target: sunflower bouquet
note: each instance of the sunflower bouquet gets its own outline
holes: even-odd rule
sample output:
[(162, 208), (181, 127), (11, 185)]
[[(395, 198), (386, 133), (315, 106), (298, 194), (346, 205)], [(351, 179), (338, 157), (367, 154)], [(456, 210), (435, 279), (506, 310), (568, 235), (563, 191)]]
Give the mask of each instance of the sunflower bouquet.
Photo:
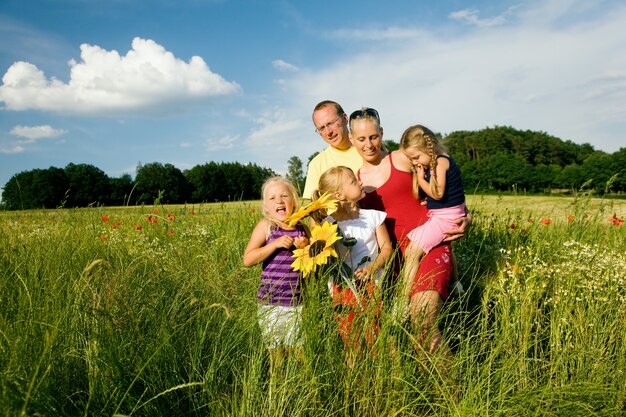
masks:
[[(311, 236), (309, 240), (309, 245), (301, 249), (294, 250), (293, 258), (296, 258), (291, 265), (294, 271), (300, 271), (303, 276), (308, 276), (323, 268), (324, 273), (329, 273), (341, 279), (344, 285), (351, 289), (355, 295), (359, 304), (358, 293), (353, 272), (349, 266), (340, 259), (335, 247), (337, 243), (350, 247), (356, 245), (356, 239), (352, 237), (345, 237), (337, 224), (326, 221), (315, 224), (311, 230)], [(338, 201), (330, 198), (330, 193), (324, 195), (291, 215), (286, 221), (290, 226), (294, 225), (299, 221), (308, 216), (312, 216), (320, 211), (326, 214), (332, 213), (337, 207)], [(328, 266), (330, 259), (337, 261)], [(370, 260), (363, 259), (361, 264)]]

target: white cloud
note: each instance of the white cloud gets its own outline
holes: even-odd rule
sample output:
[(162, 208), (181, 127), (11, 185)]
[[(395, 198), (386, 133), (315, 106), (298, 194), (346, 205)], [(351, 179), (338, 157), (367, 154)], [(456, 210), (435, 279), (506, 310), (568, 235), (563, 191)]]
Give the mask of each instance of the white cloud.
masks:
[(388, 27), (390, 28), (379, 29), (375, 28), (371, 29), (340, 29), (329, 32), (329, 35), (323, 34), (323, 36), (341, 40), (345, 40), (362, 41), (366, 40), (383, 41), (398, 41), (417, 38), (420, 33), (417, 29), (412, 28), (408, 28)]
[(272, 66), (277, 69), (281, 71), (291, 72), (295, 72), (299, 70), (300, 69), (296, 66), (285, 61), (279, 59), (277, 60), (272, 61)]
[(12, 135), (24, 138), (26, 143), (31, 143), (36, 141), (40, 139), (53, 138), (58, 137), (68, 132), (63, 129), (55, 129), (48, 125), (32, 126), (28, 126), (16, 125), (10, 132)]
[(475, 9), (465, 9), (458, 11), (454, 12), (449, 15), (451, 19), (463, 21), (470, 24), (475, 25), (479, 27), (489, 27), (501, 25), (506, 23), (506, 17), (502, 15), (487, 19), (479, 19), (479, 10)]
[(206, 151), (211, 152), (226, 150), (234, 148), (236, 143), (239, 139), (238, 134), (233, 136), (226, 136), (216, 139), (211, 138), (206, 140), (205, 147)]
[(21, 153), (25, 151), (24, 147), (16, 143), (5, 145), (0, 145), (0, 154), (16, 154)]
[(19, 138), (18, 139), (5, 144), (0, 144), (0, 154), (17, 154), (25, 152), (34, 146), (35, 143), (41, 140), (60, 137), (68, 132), (63, 129), (56, 129), (48, 125), (34, 126), (27, 126), (17, 125), (11, 129), (10, 134)]
[[(623, 132), (626, 122), (626, 54), (621, 52), (626, 41), (626, 4), (604, 4), (585, 19), (581, 19), (581, 10), (567, 6), (557, 7), (558, 1), (547, 5), (537, 2), (533, 9), (516, 10), (511, 24), (471, 29), (453, 37), (447, 30), (443, 36), (434, 31), (417, 33), (414, 39), (385, 44), (385, 48), (366, 47), (375, 53), (367, 53), (354, 48), (354, 54), (335, 62), (326, 62), (320, 71), (301, 71), (284, 81), (284, 89), (293, 99), (284, 106), (292, 117), (298, 111), (301, 119), (309, 122), (307, 117), (316, 102), (328, 98), (341, 102), (347, 112), (365, 105), (380, 110), (386, 138), (398, 140), (406, 127), (419, 121), (440, 132), (447, 133), (458, 130), (476, 130), (495, 125), (509, 125), (516, 128), (543, 131), (566, 140), (591, 143), (594, 147), (612, 152), (625, 145)], [(543, 20), (535, 19), (540, 14)]]
[(115, 50), (107, 51), (96, 45), (81, 44), (81, 62), (69, 61), (71, 69), (69, 83), (64, 83), (53, 77), (48, 79), (42, 70), (27, 62), (15, 62), (3, 76), (3, 84), (0, 88), (0, 98), (6, 110), (40, 110), (71, 114), (117, 115), (134, 111), (166, 107), (170, 104), (206, 99), (213, 96), (233, 94), (241, 90), (237, 83), (226, 81), (220, 74), (213, 73), (201, 57), (195, 55), (186, 63), (152, 40), (136, 38), (132, 42), (132, 49), (123, 57)]

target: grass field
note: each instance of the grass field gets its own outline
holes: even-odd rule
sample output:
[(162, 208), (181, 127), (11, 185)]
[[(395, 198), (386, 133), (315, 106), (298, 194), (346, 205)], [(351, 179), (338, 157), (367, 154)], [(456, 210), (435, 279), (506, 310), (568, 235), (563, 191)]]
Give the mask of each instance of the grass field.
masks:
[(262, 345), (256, 319), (256, 293), (261, 267), (244, 268), (240, 257), (260, 214), (257, 202), (222, 203), (188, 206), (164, 206), (0, 212), (0, 416), (430, 416), (623, 416), (626, 412), (626, 225), (619, 224), (626, 216), (626, 201), (589, 198), (468, 196), (474, 219), (467, 236), (453, 245), (466, 293), (447, 301), (440, 325), (455, 354), (451, 360), (414, 351), (409, 338), (410, 328), (395, 324), (383, 310), (380, 335), (372, 352), (364, 352), (353, 369), (347, 366), (322, 278), (308, 282), (304, 319), (305, 345), (300, 355), (290, 355), (281, 368), (269, 373), (268, 356)]

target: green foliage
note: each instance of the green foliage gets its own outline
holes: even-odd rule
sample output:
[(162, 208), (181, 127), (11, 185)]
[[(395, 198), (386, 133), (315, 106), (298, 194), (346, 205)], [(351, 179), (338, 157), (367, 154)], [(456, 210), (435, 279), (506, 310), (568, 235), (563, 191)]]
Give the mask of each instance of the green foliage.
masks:
[(156, 201), (164, 203), (180, 203), (188, 201), (191, 195), (191, 187), (188, 180), (179, 169), (170, 164), (163, 164), (156, 162), (138, 166), (135, 180), (136, 184), (137, 202), (151, 204)]
[(196, 165), (185, 173), (193, 188), (191, 202), (203, 202), (251, 200), (260, 198), (261, 187), (266, 178), (276, 175), (273, 170), (261, 167), (255, 164), (219, 163), (212, 162), (202, 165)]
[(302, 161), (296, 156), (292, 156), (288, 162), (288, 170), (286, 176), (294, 185), (300, 194), (303, 191), (305, 183), (305, 178)]
[(77, 164), (69, 163), (64, 170), (69, 183), (68, 199), (65, 205), (67, 207), (85, 207), (91, 204), (108, 202), (111, 194), (109, 179), (107, 175), (101, 170), (91, 165), (85, 164)]
[(9, 210), (41, 208), (54, 208), (64, 205), (69, 186), (69, 181), (64, 171), (59, 168), (51, 167), (47, 169), (36, 169), (19, 173), (10, 178), (4, 188), (2, 196), (3, 205)]
[[(471, 189), (504, 191), (513, 190), (536, 192), (543, 192), (552, 188), (567, 189), (574, 191), (590, 180), (597, 191), (604, 192), (608, 181), (613, 175), (623, 170), (623, 164), (619, 165), (621, 151), (611, 155), (595, 150), (588, 144), (578, 145), (568, 141), (564, 141), (542, 132), (522, 131), (507, 127), (495, 127), (473, 132), (463, 131), (453, 132), (444, 139), (444, 144), (461, 168), (466, 188)], [(612, 191), (626, 191), (622, 182), (614, 181), (612, 185)]]

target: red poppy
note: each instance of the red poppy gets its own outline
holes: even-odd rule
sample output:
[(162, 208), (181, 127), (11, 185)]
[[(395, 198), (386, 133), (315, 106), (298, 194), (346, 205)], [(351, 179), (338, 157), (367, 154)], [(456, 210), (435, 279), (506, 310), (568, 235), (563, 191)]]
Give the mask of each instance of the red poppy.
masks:
[(136, 230), (142, 230), (142, 226), (141, 225), (137, 225), (135, 226)]
[(575, 218), (574, 216), (570, 214), (570, 215), (567, 216), (567, 220), (568, 222), (572, 222)]
[(552, 222), (551, 218), (543, 218), (541, 221), (542, 224), (547, 225), (551, 224)]
[(511, 229), (516, 229), (517, 225), (514, 223), (513, 222), (510, 226)]
[(614, 213), (612, 218), (609, 218), (609, 222), (610, 222), (615, 226), (622, 226), (624, 223), (624, 219), (617, 218), (616, 213)]
[(158, 214), (158, 209), (154, 209), (153, 212), (154, 214)]
[(116, 223), (112, 223), (114, 224), (111, 224), (111, 229), (116, 229), (118, 225)]
[(168, 219), (172, 221), (175, 220), (175, 216), (169, 213), (167, 213), (167, 215)]
[(106, 222), (107, 220), (108, 222), (109, 218), (107, 215), (102, 215), (101, 218), (101, 220)]
[(530, 223), (533, 223), (535, 221), (531, 218), (530, 217), (527, 221)]
[(172, 236), (174, 234), (174, 230), (170, 230), (172, 229), (168, 230), (167, 234), (168, 236)]
[(107, 236), (105, 235), (100, 235), (99, 238), (102, 242), (103, 241), (107, 240)]
[(154, 217), (151, 216), (153, 215), (148, 215), (147, 217), (149, 222), (152, 223), (157, 223), (158, 221), (158, 219)]

